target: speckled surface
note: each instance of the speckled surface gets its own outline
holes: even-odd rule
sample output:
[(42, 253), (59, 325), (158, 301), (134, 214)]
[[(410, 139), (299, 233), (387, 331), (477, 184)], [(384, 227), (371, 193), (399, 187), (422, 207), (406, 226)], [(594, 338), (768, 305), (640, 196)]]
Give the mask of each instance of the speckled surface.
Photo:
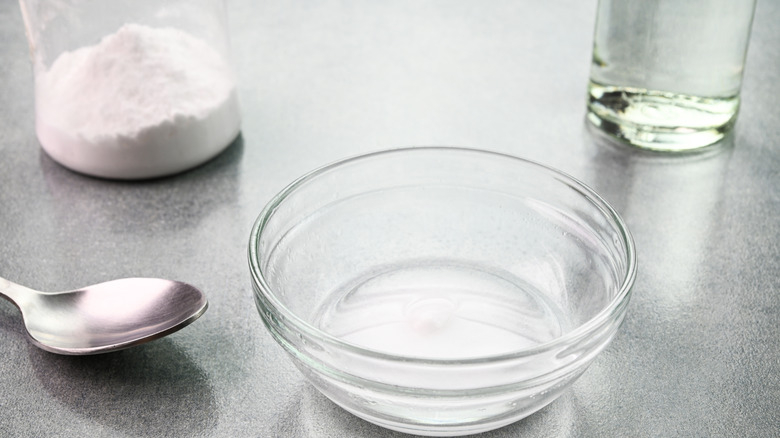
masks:
[(317, 166), (358, 153), (405, 145), (454, 145), (492, 149), (537, 160), (569, 172), (597, 190), (623, 215), (636, 239), (640, 267), (628, 316), (614, 342), (562, 398), (526, 420), (490, 433), (485, 437), (714, 437), (780, 437), (780, 105), (780, 2), (759, 0), (743, 89), (743, 108), (734, 135), (713, 155), (670, 159), (614, 146), (592, 134), (583, 122), (595, 0), (549, 2), (491, 1), (321, 1), (301, 2), (232, 0), (228, 9), (244, 119), (242, 137), (214, 161), (176, 177), (137, 183), (104, 181), (75, 174), (59, 166), (41, 151), (33, 132), (32, 78), (18, 3), (0, 1), (0, 276), (42, 290), (68, 289), (128, 275), (182, 279), (204, 289), (211, 306), (200, 320), (170, 337), (117, 353), (92, 357), (61, 357), (38, 350), (27, 342), (16, 307), (0, 300), (0, 437), (245, 437), (400, 437), (347, 414), (308, 386), (263, 328), (251, 298), (245, 249), (252, 221), (272, 195), (297, 176)]

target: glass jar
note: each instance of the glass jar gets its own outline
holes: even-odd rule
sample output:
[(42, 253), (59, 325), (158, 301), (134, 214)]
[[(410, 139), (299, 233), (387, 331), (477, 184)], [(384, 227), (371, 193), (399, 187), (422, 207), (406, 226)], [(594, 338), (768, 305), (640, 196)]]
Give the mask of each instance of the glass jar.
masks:
[(216, 156), (236, 138), (240, 129), (240, 114), (233, 71), (229, 58), (229, 41), (225, 5), (223, 0), (136, 0), (132, 2), (116, 0), (19, 0), (31, 51), (35, 85), (36, 134), (42, 147), (54, 160), (75, 171), (99, 177), (123, 179), (142, 179), (174, 174), (196, 166)]

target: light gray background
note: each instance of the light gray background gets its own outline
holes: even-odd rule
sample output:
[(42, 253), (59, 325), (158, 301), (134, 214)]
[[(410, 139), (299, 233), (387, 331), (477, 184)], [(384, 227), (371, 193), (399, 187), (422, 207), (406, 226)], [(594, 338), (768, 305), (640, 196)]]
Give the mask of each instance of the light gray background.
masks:
[(203, 288), (211, 301), (208, 312), (192, 325), (168, 338), (118, 353), (92, 357), (61, 357), (38, 350), (27, 342), (16, 307), (0, 299), (0, 436), (342, 437), (401, 436), (348, 415), (307, 385), (264, 329), (252, 303), (245, 253), (251, 223), (271, 196), (294, 178), (317, 166), (358, 153), (408, 145), (456, 145), (497, 150), (537, 160), (569, 172), (602, 193), (624, 217), (636, 239), (640, 267), (628, 315), (617, 338), (567, 394), (529, 419), (490, 433), (485, 437), (724, 436), (780, 436), (780, 126), (780, 1), (759, 0), (743, 88), (743, 108), (734, 135), (714, 155), (669, 159), (613, 145), (594, 136), (584, 124), (585, 95), (596, 1), (405, 0), (383, 1), (229, 1), (229, 17), (244, 120), (242, 138), (214, 161), (177, 177), (138, 183), (113, 182), (84, 177), (60, 167), (41, 151), (34, 136), (32, 78), (18, 3), (0, 0), (0, 276), (41, 290), (62, 290), (129, 275), (182, 279)]

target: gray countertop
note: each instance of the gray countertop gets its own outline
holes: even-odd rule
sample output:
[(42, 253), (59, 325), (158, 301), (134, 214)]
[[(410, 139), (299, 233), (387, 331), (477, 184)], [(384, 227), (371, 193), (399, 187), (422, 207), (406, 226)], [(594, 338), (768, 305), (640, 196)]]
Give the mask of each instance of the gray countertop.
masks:
[(129, 275), (187, 280), (207, 292), (211, 307), (200, 320), (167, 338), (117, 353), (86, 357), (62, 357), (42, 351), (28, 343), (16, 307), (0, 299), (0, 436), (341, 437), (402, 436), (348, 415), (307, 384), (263, 327), (252, 300), (245, 252), (251, 223), (271, 196), (300, 174), (326, 163), (358, 153), (408, 145), (461, 145), (505, 152), (546, 163), (574, 175), (600, 192), (623, 216), (636, 240), (640, 267), (626, 321), (614, 341), (564, 396), (533, 416), (484, 437), (780, 436), (780, 105), (780, 1), (759, 0), (743, 86), (743, 107), (734, 134), (711, 154), (669, 158), (615, 146), (593, 135), (583, 120), (596, 1), (319, 1), (301, 2), (233, 0), (228, 7), (243, 116), (242, 136), (225, 153), (199, 168), (171, 178), (132, 183), (92, 179), (64, 169), (42, 152), (35, 137), (32, 77), (18, 3), (0, 1), (0, 276), (42, 290), (64, 290)]

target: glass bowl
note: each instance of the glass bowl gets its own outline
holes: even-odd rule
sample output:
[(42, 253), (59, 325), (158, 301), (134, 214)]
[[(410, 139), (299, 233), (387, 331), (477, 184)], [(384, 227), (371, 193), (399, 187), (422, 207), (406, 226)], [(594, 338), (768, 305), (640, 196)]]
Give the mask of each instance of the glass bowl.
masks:
[(624, 317), (636, 271), (635, 251), (631, 236), (618, 214), (593, 190), (561, 172), (527, 160), (487, 151), (440, 147), (387, 150), (345, 160), (311, 172), (289, 185), (266, 206), (252, 228), (249, 246), (249, 262), (256, 306), (266, 327), (304, 375), (321, 392), (349, 412), (381, 426), (408, 433), (437, 436), (472, 434), (500, 427), (531, 414), (557, 398), (611, 341)]

